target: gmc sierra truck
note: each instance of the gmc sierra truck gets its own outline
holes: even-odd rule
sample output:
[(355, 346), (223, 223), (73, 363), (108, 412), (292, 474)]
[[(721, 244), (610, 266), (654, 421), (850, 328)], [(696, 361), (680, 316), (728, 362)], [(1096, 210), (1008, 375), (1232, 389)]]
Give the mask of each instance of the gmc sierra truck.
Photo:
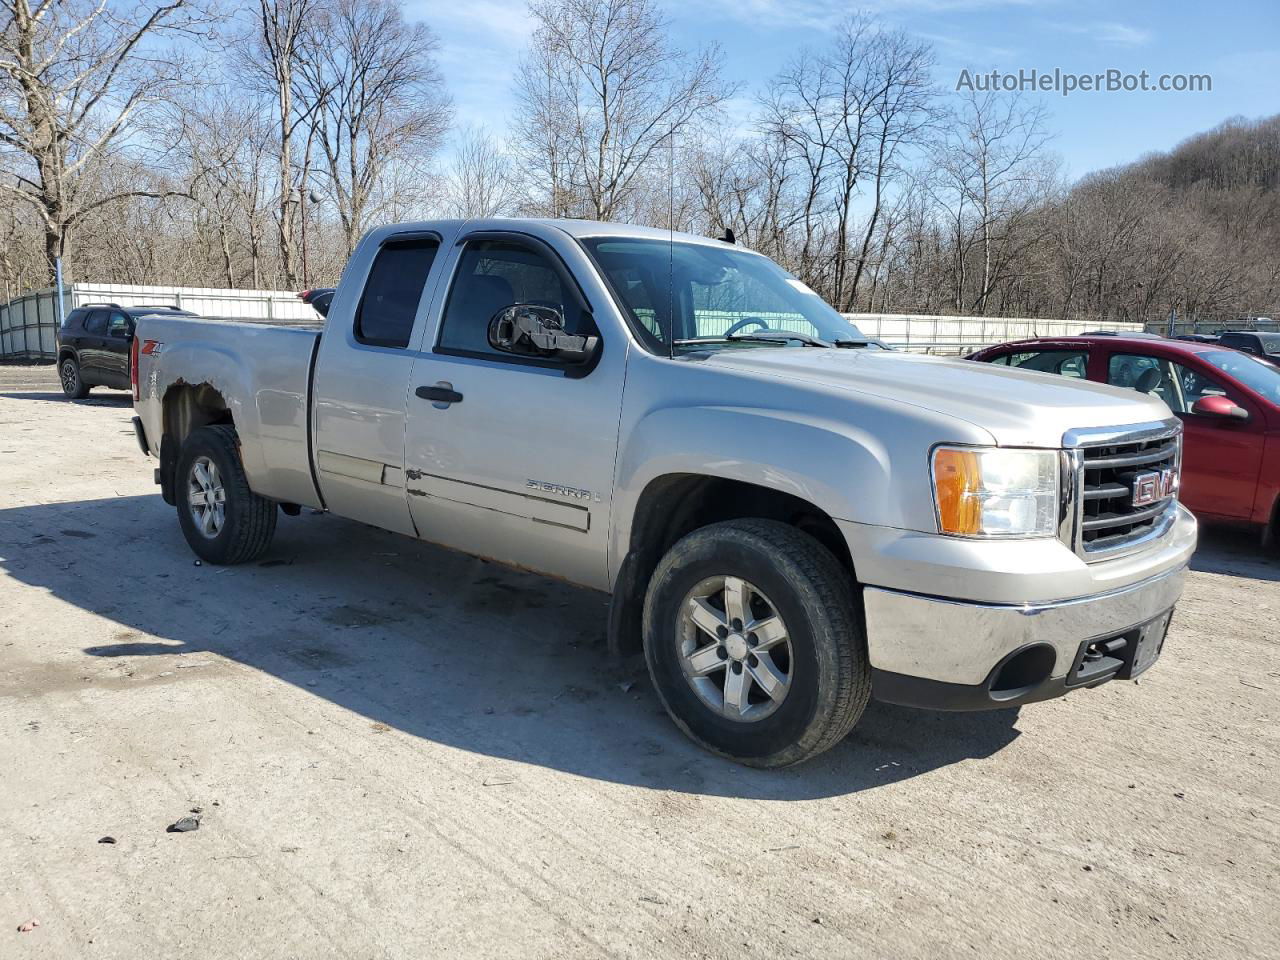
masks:
[(1182, 426), (1157, 397), (1038, 373), (884, 350), (770, 259), (718, 240), (597, 222), (496, 219), (399, 224), (370, 231), (347, 264), (321, 332), (149, 315), (139, 318), (131, 361), (138, 439), (194, 553), (212, 564), (247, 562), (269, 547), (279, 516), (314, 508), (611, 593), (608, 633), (614, 651), (643, 651), (655, 689), (676, 725), (704, 748), (746, 764), (773, 767), (808, 759), (842, 740), (871, 698), (934, 709), (1006, 708), (1141, 674), (1158, 658), (1197, 536), (1195, 520), (1177, 501)]

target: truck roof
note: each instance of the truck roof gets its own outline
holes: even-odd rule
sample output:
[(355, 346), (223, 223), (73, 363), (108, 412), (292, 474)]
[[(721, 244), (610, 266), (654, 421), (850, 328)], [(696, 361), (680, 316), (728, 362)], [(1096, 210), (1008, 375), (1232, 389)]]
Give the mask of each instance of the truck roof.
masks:
[[(406, 222), (387, 225), (377, 229), (380, 236), (407, 232), (448, 229), (465, 229), (517, 230), (524, 225), (536, 224), (557, 229), (577, 239), (592, 237), (610, 237), (678, 241), (726, 248), (733, 246), (717, 238), (659, 228), (594, 220), (518, 217), (490, 217), (464, 220), (459, 219)], [(744, 252), (755, 253), (741, 247), (736, 247)]]

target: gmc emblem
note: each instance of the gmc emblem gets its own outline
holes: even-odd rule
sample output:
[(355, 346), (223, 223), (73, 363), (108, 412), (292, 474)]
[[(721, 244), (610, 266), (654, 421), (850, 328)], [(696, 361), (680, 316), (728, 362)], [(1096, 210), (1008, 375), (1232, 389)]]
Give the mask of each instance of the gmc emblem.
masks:
[(1177, 471), (1173, 468), (1166, 468), (1159, 471), (1153, 471), (1137, 474), (1134, 479), (1132, 503), (1133, 507), (1143, 507), (1173, 496), (1177, 489)]

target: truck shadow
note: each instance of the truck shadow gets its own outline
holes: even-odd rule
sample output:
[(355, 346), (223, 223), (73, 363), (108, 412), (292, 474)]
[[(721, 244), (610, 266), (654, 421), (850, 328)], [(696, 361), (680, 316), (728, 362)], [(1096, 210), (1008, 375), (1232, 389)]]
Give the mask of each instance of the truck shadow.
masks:
[(93, 392), (86, 398), (77, 400), (69, 398), (61, 392), (16, 392), (0, 393), (0, 398), (31, 401), (91, 406), (103, 406), (124, 408), (133, 406), (132, 395), (126, 391), (106, 391), (101, 392)]
[(102, 618), (83, 637), (83, 682), (118, 689), (122, 673), (135, 682), (201, 682), (199, 666), (213, 655), (241, 663), (406, 734), (501, 759), (536, 764), (591, 778), (687, 793), (787, 800), (842, 795), (883, 786), (964, 760), (990, 756), (1016, 739), (1016, 711), (942, 715), (872, 703), (852, 736), (814, 762), (782, 771), (754, 771), (708, 755), (684, 739), (662, 711), (638, 656), (619, 662), (605, 652), (605, 595), (510, 569), (327, 515), (282, 518), (273, 547), (259, 563), (232, 568), (195, 565), (170, 508), (154, 495), (16, 507), (0, 511), (0, 568), (11, 577)]

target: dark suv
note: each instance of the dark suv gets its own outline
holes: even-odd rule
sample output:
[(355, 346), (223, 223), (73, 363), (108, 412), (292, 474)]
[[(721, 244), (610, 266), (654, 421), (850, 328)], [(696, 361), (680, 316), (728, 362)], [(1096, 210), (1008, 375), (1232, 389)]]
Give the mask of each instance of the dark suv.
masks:
[(93, 386), (98, 385), (127, 390), (130, 386), (129, 352), (137, 317), (145, 315), (161, 314), (176, 316), (196, 316), (171, 305), (122, 306), (113, 302), (82, 305), (69, 313), (59, 331), (58, 364), (62, 389), (69, 398), (78, 399), (85, 397)]

